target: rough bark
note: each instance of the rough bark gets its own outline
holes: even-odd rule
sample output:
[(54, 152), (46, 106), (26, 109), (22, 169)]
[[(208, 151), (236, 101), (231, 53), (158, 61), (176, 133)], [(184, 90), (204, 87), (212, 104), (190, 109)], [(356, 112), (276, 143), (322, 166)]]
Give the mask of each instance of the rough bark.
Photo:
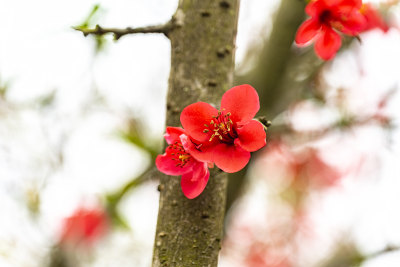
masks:
[[(235, 38), (236, 34), (239, 0), (180, 0), (174, 19), (177, 26), (168, 35), (171, 41), (171, 69), (167, 101), (167, 114), (166, 125), (171, 126), (180, 126), (179, 117), (183, 108), (192, 103), (202, 100), (218, 107), (222, 95), (231, 85), (233, 77)], [(160, 202), (153, 258), (153, 266), (217, 266), (218, 254), (220, 250), (226, 198), (227, 175), (216, 168), (211, 170), (209, 182), (204, 192), (198, 197), (192, 200), (185, 198), (181, 191), (180, 184), (180, 177), (160, 175)]]

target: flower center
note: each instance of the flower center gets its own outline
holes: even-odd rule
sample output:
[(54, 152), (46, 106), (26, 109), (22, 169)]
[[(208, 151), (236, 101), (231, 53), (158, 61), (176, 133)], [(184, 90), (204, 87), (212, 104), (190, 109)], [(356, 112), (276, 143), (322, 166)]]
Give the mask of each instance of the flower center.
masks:
[(325, 24), (329, 25), (331, 20), (332, 20), (332, 18), (331, 11), (329, 10), (325, 10), (320, 14), (319, 19), (319, 20), (321, 24)]
[(339, 16), (333, 14), (330, 10), (324, 10), (319, 17), (319, 20), (321, 24), (324, 24), (329, 26), (337, 30), (342, 31), (343, 27), (343, 25), (341, 21), (346, 21), (347, 19), (347, 17), (342, 15), (342, 16), (337, 17)]
[(189, 154), (183, 154), (179, 155), (178, 159), (179, 157), (179, 161), (180, 160), (183, 162), (187, 160), (190, 156)]
[(218, 115), (213, 117), (214, 118), (210, 121), (210, 125), (204, 124), (205, 128), (206, 127), (203, 131), (205, 133), (210, 134), (209, 142), (213, 141), (215, 139), (213, 138), (217, 138), (221, 141), (220, 142), (232, 144), (233, 143), (235, 138), (237, 138), (237, 134), (233, 128), (233, 121), (230, 119), (231, 113), (229, 112), (225, 114), (221, 111), (218, 111)]
[(172, 156), (171, 159), (171, 160), (176, 161), (176, 167), (184, 167), (191, 159), (192, 158), (190, 154), (186, 152), (181, 143), (177, 142), (175, 142), (167, 147), (168, 150), (172, 150), (170, 155)]

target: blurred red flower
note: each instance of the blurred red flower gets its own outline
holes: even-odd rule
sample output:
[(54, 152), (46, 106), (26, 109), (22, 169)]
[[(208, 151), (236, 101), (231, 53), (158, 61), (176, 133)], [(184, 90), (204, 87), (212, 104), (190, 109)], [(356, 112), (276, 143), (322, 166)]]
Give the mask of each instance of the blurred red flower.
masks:
[(295, 37), (295, 42), (300, 45), (307, 45), (311, 40), (315, 39), (315, 44), (314, 48), (317, 55), (324, 60), (328, 60), (334, 57), (341, 45), (341, 37), (336, 31), (352, 36), (356, 36), (365, 28), (366, 20), (364, 16), (359, 12), (362, 5), (362, 0), (311, 0), (304, 11), (311, 17), (300, 26)]
[(221, 107), (219, 111), (208, 103), (203, 102), (199, 102), (189, 105), (182, 111), (180, 119), (182, 124), (188, 135), (181, 139), (184, 147), (192, 156), (201, 161), (214, 163), (221, 169), (226, 172), (232, 173), (241, 170), (248, 162), (250, 158), (250, 153), (263, 147), (266, 143), (266, 134), (264, 130), (264, 126), (256, 120), (252, 120), (259, 109), (259, 98), (255, 89), (249, 85), (240, 85), (230, 89), (222, 96)]
[(387, 32), (389, 30), (389, 26), (386, 23), (381, 15), (373, 5), (369, 3), (367, 3), (362, 5), (361, 12), (364, 16), (366, 20), (366, 23), (364, 28), (363, 31), (366, 31), (371, 30), (377, 28), (381, 29), (383, 32)]
[(350, 171), (333, 166), (322, 158), (320, 151), (318, 149), (306, 146), (307, 147), (295, 148), (291, 147), (281, 141), (277, 141), (270, 145), (264, 157), (264, 164), (266, 163), (278, 169), (285, 169), (287, 177), (282, 178), (288, 178), (293, 180), (294, 185), (308, 188), (310, 186), (320, 188), (328, 187), (336, 185), (341, 178)]
[(256, 242), (251, 245), (248, 251), (247, 255), (245, 257), (245, 266), (250, 267), (291, 267), (292, 265), (289, 260), (287, 255), (285, 255), (285, 247), (272, 247), (266, 244), (260, 242)]
[(343, 171), (336, 168), (332, 166), (322, 159), (317, 149), (311, 148), (306, 148), (302, 153), (298, 154), (296, 162), (293, 162), (293, 167), (296, 171), (298, 178), (303, 179), (307, 179), (309, 183), (314, 186), (321, 187), (328, 187), (336, 184), (344, 175)]
[(156, 165), (158, 170), (168, 175), (182, 175), (181, 184), (182, 191), (187, 198), (192, 199), (201, 194), (206, 186), (210, 175), (208, 168), (207, 163), (198, 161), (189, 154), (184, 148), (180, 139), (186, 136), (186, 132), (181, 128), (175, 127), (167, 127), (164, 137), (169, 145), (163, 155), (158, 155), (156, 159)]
[(88, 208), (81, 207), (75, 211), (72, 215), (64, 219), (62, 229), (60, 241), (61, 245), (70, 245), (74, 246), (81, 245), (90, 246), (104, 236), (109, 229), (109, 220), (108, 216), (105, 211), (99, 208), (92, 209)]

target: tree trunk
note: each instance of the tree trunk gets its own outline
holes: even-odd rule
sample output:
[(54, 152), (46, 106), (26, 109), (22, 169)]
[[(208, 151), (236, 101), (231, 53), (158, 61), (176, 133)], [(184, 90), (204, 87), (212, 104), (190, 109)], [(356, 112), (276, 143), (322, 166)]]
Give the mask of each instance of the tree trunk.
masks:
[[(202, 101), (218, 106), (223, 92), (231, 87), (233, 78), (235, 41), (239, 4), (239, 0), (180, 0), (177, 11), (174, 16), (175, 22), (178, 27), (168, 34), (171, 41), (171, 69), (167, 102), (167, 114), (166, 125), (171, 126), (180, 126), (179, 116), (183, 108), (192, 103)], [(198, 197), (192, 200), (187, 199), (182, 193), (180, 185), (180, 177), (160, 175), (160, 202), (153, 258), (153, 266), (217, 266), (218, 255), (221, 245), (221, 241), (226, 198), (227, 175), (215, 167), (211, 172), (209, 182), (204, 192)]]

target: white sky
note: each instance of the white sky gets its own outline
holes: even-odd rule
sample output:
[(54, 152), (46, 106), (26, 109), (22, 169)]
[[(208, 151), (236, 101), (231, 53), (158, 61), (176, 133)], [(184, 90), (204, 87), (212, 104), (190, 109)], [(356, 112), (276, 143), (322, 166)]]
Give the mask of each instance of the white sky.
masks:
[[(12, 105), (5, 108), (0, 100), (0, 208), (3, 212), (0, 218), (0, 267), (19, 266), (39, 266), (31, 258), (41, 258), (46, 253), (50, 238), (54, 236), (60, 219), (71, 211), (83, 200), (113, 190), (146, 167), (148, 160), (138, 151), (115, 137), (114, 130), (123, 125), (127, 110), (146, 120), (149, 136), (161, 136), (164, 126), (164, 107), (169, 71), (169, 42), (165, 37), (158, 35), (139, 35), (124, 37), (117, 42), (108, 42), (105, 52), (94, 58), (93, 41), (70, 28), (82, 22), (94, 4), (99, 3), (105, 11), (99, 23), (106, 26), (138, 26), (162, 23), (169, 19), (177, 7), (177, 1), (141, 0), (99, 1), (81, 0), (59, 1), (0, 0), (0, 82), (10, 81), (10, 90), (7, 96)], [(354, 212), (361, 209), (356, 237), (367, 251), (374, 251), (390, 241), (400, 242), (398, 227), (400, 220), (396, 208), (400, 201), (399, 165), (400, 137), (397, 130), (393, 137), (392, 151), (382, 151), (384, 165), (382, 176), (391, 178), (364, 185), (355, 198), (350, 184), (347, 197), (328, 196), (324, 210), (320, 215), (323, 220), (321, 231), (329, 231), (338, 226), (354, 223)], [(384, 91), (399, 86), (400, 34), (393, 30), (384, 36), (374, 32), (367, 36), (356, 58), (343, 52), (343, 60), (334, 61), (327, 76), (331, 85), (339, 84), (364, 91), (353, 91), (352, 106), (355, 112), (366, 109)], [(141, 243), (142, 250), (137, 250), (138, 266), (144, 266), (150, 262), (158, 203), (158, 195), (155, 184), (148, 184), (130, 196), (120, 207), (133, 229), (133, 241), (117, 233), (110, 239), (121, 247)], [(275, 1), (255, 0), (242, 0), (237, 45), (237, 64), (243, 60), (248, 45), (259, 40)], [(43, 189), (40, 220), (34, 225), (26, 208), (26, 192), (37, 188)], [(32, 101), (53, 91), (57, 90), (54, 107), (41, 110), (29, 106)], [(109, 258), (93, 265), (106, 266), (108, 261), (128, 255), (133, 251), (111, 252)], [(388, 255), (389, 260), (384, 263), (384, 267), (399, 266), (400, 256)], [(368, 78), (357, 76), (356, 59), (361, 61)], [(399, 93), (389, 111), (398, 120)], [(62, 168), (57, 168), (59, 144), (65, 156)], [(381, 267), (383, 258), (366, 263), (366, 267)], [(107, 102), (102, 108), (93, 108), (97, 100)], [(378, 148), (371, 147), (369, 153), (375, 153)], [(100, 98), (93, 97), (95, 89)]]

